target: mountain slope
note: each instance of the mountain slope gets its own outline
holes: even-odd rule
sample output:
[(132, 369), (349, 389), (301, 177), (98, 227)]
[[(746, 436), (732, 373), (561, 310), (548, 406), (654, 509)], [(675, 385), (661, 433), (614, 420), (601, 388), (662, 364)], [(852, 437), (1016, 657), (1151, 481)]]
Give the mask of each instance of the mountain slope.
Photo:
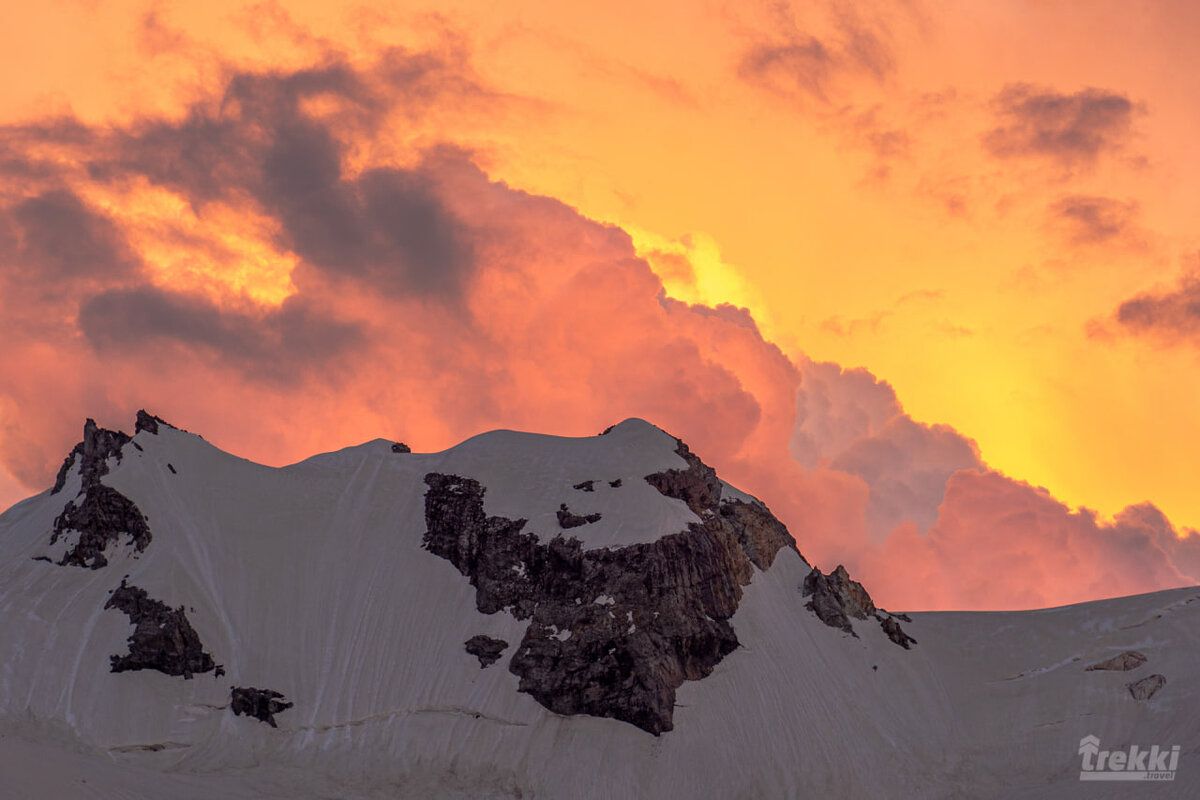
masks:
[[(1079, 779), (1079, 740), (1092, 733), (1107, 745), (1184, 745), (1175, 781), (1155, 788), (1168, 795), (1200, 790), (1194, 669), (1200, 590), (1189, 589), (1038, 612), (912, 614), (911, 622), (877, 611), (848, 575), (815, 573), (763, 505), (721, 481), (679, 441), (643, 421), (629, 420), (596, 437), (569, 439), (497, 430), (440, 453), (420, 455), (381, 439), (278, 469), (252, 464), (143, 413), (131, 438), (91, 426), (63, 472), (60, 490), (32, 497), (0, 516), (0, 797), (406, 797), (410, 796), (657, 797), (1098, 795)], [(1133, 649), (1149, 659), (1128, 672), (1084, 668)], [(1125, 684), (1163, 674), (1167, 683), (1138, 701)]]

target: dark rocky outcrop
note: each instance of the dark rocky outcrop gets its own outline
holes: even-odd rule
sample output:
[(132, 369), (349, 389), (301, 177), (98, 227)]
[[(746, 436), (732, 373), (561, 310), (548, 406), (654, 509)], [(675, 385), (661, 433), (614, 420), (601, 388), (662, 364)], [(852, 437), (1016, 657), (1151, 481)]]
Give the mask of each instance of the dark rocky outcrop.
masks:
[(560, 508), (556, 512), (559, 525), (561, 528), (566, 529), (577, 527), (599, 521), (603, 516), (599, 513), (594, 513), (583, 515), (573, 514), (565, 504), (560, 504)]
[(1086, 667), (1084, 671), (1098, 671), (1102, 670), (1121, 671), (1128, 671), (1138, 668), (1147, 662), (1148, 658), (1143, 654), (1137, 651), (1125, 651), (1111, 658)]
[(1127, 687), (1134, 699), (1140, 701), (1149, 699), (1165, 685), (1166, 681), (1165, 677), (1160, 674), (1154, 674), (1128, 684)]
[(50, 543), (54, 544), (62, 536), (71, 531), (77, 531), (79, 536), (74, 546), (64, 554), (59, 564), (99, 569), (109, 564), (104, 552), (110, 543), (116, 543), (123, 533), (138, 552), (144, 551), (152, 537), (146, 518), (134, 503), (118, 491), (98, 482), (87, 488), (81, 502), (69, 501), (54, 522)]
[(190, 679), (195, 674), (211, 671), (216, 666), (211, 656), (205, 652), (199, 637), (186, 617), (183, 605), (174, 610), (160, 601), (150, 598), (145, 590), (128, 584), (124, 580), (105, 604), (104, 609), (116, 609), (126, 614), (135, 629), (128, 639), (129, 654), (111, 656), (111, 672), (153, 669), (169, 675)]
[(79, 442), (68, 455), (59, 469), (51, 494), (55, 494), (62, 490), (70, 470), (78, 460), (84, 488), (99, 481), (99, 478), (108, 472), (107, 459), (114, 457), (120, 462), (122, 456), (121, 448), (131, 440), (127, 434), (98, 427), (94, 420), (90, 418), (85, 421), (83, 441)]
[(137, 412), (135, 424), (135, 434), (139, 432), (146, 431), (156, 436), (159, 432), (159, 423), (163, 421), (142, 409)]
[(877, 614), (881, 624), (882, 629), (889, 639), (905, 649), (910, 649), (910, 645), (917, 643), (915, 639), (904, 632), (900, 626), (897, 618), (892, 616), (884, 616)]
[(802, 589), (802, 596), (813, 598), (805, 605), (825, 624), (854, 635), (854, 630), (850, 621), (851, 617), (864, 620), (875, 614), (876, 609), (869, 595), (861, 583), (852, 580), (844, 566), (840, 565), (828, 576), (815, 567), (805, 578)]
[(282, 693), (276, 691), (251, 687), (231, 687), (231, 698), (230, 707), (235, 715), (246, 715), (257, 719), (269, 725), (273, 728), (277, 727), (274, 715), (293, 707), (293, 703), (287, 701)]
[(694, 455), (682, 440), (677, 439), (676, 451), (688, 464), (687, 470), (672, 469), (645, 476), (645, 480), (653, 486), (662, 494), (685, 502), (692, 511), (698, 515), (716, 508), (721, 498), (722, 484), (715, 471)]
[(481, 668), (485, 668), (499, 660), (501, 653), (509, 646), (507, 641), (480, 634), (472, 637), (463, 644), (468, 653), (477, 657)]
[(595, 480), (587, 480), (573, 486), (574, 489), (586, 492), (594, 492), (594, 488)]
[(796, 549), (795, 541), (782, 523), (762, 504), (757, 502), (749, 503), (739, 500), (727, 500), (718, 506), (719, 515), (731, 523), (743, 550), (755, 566), (762, 570), (770, 569), (779, 550), (785, 548)]
[(160, 417), (150, 414), (143, 409), (138, 411), (135, 426), (135, 434), (144, 431), (155, 435), (159, 434), (160, 425), (171, 429), (180, 431), (184, 430), (167, 422)]
[(620, 488), (622, 485), (622, 479), (619, 478), (608, 482), (611, 488)]
[(827, 576), (816, 567), (805, 577), (802, 588), (802, 595), (811, 598), (805, 606), (825, 624), (857, 637), (850, 618), (863, 620), (873, 618), (879, 621), (884, 632), (894, 643), (906, 649), (917, 642), (902, 630), (897, 620), (901, 618), (912, 621), (902, 615), (893, 615), (876, 608), (868, 593), (861, 583), (851, 579), (843, 565), (839, 566)]
[(100, 480), (108, 471), (108, 458), (122, 459), (122, 447), (132, 439), (122, 432), (99, 428), (91, 418), (85, 424), (83, 441), (76, 445), (60, 470), (52, 493), (61, 490), (73, 465), (79, 463), (81, 479), (80, 495), (69, 501), (54, 521), (50, 544), (55, 544), (62, 536), (75, 531), (80, 535), (74, 546), (64, 554), (58, 564), (98, 569), (107, 565), (108, 561), (104, 553), (110, 543), (117, 543), (124, 534), (137, 551), (144, 551), (152, 537), (145, 517), (130, 499)]
[(391, 452), (400, 454), (411, 453), (411, 448), (406, 444), (402, 442), (396, 442), (391, 445)]
[(520, 679), (519, 687), (555, 713), (592, 715), (625, 721), (656, 735), (672, 729), (675, 692), (684, 680), (701, 680), (739, 644), (730, 622), (757, 563), (769, 564), (775, 555), (770, 543), (779, 539), (758, 510), (736, 509), (720, 514), (719, 487), (705, 481), (716, 475), (693, 456), (688, 470), (646, 478), (664, 493), (697, 505), (703, 521), (654, 541), (619, 548), (586, 550), (578, 539), (558, 535), (546, 544), (524, 529), (527, 520), (485, 515), (483, 500), (486, 489), (472, 478), (434, 473), (427, 474), (425, 549), (450, 561), (475, 586), (477, 609), (486, 614), (504, 609), (530, 623), (508, 666)]

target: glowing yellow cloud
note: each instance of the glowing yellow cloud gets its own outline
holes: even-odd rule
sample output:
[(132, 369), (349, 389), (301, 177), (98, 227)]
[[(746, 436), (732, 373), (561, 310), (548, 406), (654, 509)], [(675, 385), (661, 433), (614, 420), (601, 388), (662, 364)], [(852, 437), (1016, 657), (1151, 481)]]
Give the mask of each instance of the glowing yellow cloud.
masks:
[(127, 233), (130, 243), (138, 250), (155, 284), (176, 290), (201, 293), (218, 303), (248, 301), (267, 306), (278, 305), (296, 290), (290, 278), (297, 259), (289, 253), (279, 251), (271, 242), (277, 223), (269, 217), (257, 214), (247, 202), (237, 208), (222, 202), (211, 202), (199, 209), (166, 188), (139, 179), (115, 189), (84, 186), (80, 189), (88, 201), (112, 217)]

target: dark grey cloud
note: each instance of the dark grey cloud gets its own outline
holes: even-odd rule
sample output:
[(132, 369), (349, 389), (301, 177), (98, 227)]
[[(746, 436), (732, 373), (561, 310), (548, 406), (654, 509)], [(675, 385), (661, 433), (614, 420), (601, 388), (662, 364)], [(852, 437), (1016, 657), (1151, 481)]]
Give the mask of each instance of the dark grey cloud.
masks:
[(241, 73), (231, 76), (218, 102), (194, 104), (182, 121), (147, 119), (114, 133), (99, 156), (93, 154), (88, 166), (93, 180), (114, 181), (137, 175), (181, 193), (199, 204), (245, 191), (260, 182), (263, 160), (281, 131), (307, 120), (300, 107), (306, 99), (328, 93), (344, 100), (347, 113), (344, 123), (353, 131), (380, 114), (384, 102), (370, 92), (358, 75), (344, 65), (336, 64), (289, 73)]
[[(448, 93), (473, 100), (486, 94), (468, 73), (461, 54), (451, 48), (438, 54), (390, 50), (373, 65), (358, 69), (335, 57), (309, 69), (233, 74), (214, 98), (197, 102), (180, 119), (144, 118), (123, 127), (93, 127), (66, 117), (0, 129), (0, 329), (19, 324), (55, 341), (83, 339), (94, 354), (119, 360), (164, 354), (199, 358), (265, 380), (287, 384), (320, 371), (322, 379), (369, 348), (366, 323), (350, 322), (334, 311), (340, 281), (354, 281), (353, 294), (456, 305), (474, 270), (474, 232), (449, 209), (437, 180), (452, 158), (467, 163), (470, 157), (444, 149), (412, 168), (374, 168), (353, 175), (342, 172), (347, 143), (369, 139), (384, 125), (415, 116)], [(127, 230), (67, 186), (122, 189), (139, 181), (166, 188), (190, 202), (199, 217), (215, 201), (250, 209), (275, 220), (279, 247), (298, 256), (297, 293), (276, 309), (214, 303), (204, 295), (165, 290), (151, 283)], [(218, 242), (167, 225), (153, 233), (159, 241), (171, 241), (214, 269), (241, 259)], [(310, 112), (312, 99), (337, 108), (337, 114), (317, 116)]]
[(429, 179), (418, 171), (390, 168), (371, 169), (351, 181), (341, 179), (338, 146), (325, 127), (307, 121), (277, 127), (272, 145), (263, 160), (261, 184), (254, 188), (259, 200), (282, 221), (287, 245), (308, 262), (329, 272), (358, 277), (389, 294), (454, 295), (473, 268), (471, 232), (443, 205)]
[(1156, 338), (1167, 343), (1189, 343), (1200, 347), (1200, 270), (1192, 269), (1181, 278), (1175, 287), (1155, 292), (1142, 293), (1122, 303), (1118, 308), (1115, 316), (1118, 324), (1126, 333)]
[(104, 214), (88, 206), (71, 190), (56, 187), (22, 200), (0, 211), (0, 271), (17, 283), (27, 285), (43, 285), (50, 289), (62, 290), (65, 282), (76, 280), (105, 283), (133, 277), (140, 271), (140, 263), (113, 222)]
[(334, 367), (336, 360), (356, 355), (366, 343), (366, 334), (360, 325), (331, 319), (299, 299), (290, 298), (277, 309), (258, 314), (220, 309), (204, 297), (144, 286), (132, 289), (112, 289), (87, 299), (80, 307), (77, 324), (92, 346), (101, 354), (141, 352), (152, 355), (176, 345), (193, 352), (205, 352), (230, 365), (234, 365), (251, 378), (287, 383), (298, 382), (310, 369)]
[(1131, 135), (1136, 106), (1126, 95), (1091, 87), (1069, 95), (1021, 83), (1006, 86), (993, 100), (998, 124), (984, 136), (985, 147), (997, 157), (1046, 157), (1069, 169), (1091, 165), (1102, 155), (1122, 149)]
[[(155, 121), (117, 135), (108, 158), (91, 163), (93, 179), (116, 181), (138, 174), (181, 193), (197, 205), (234, 194), (253, 199), (282, 225), (279, 244), (318, 269), (336, 275), (358, 279), (387, 294), (455, 299), (473, 270), (472, 232), (441, 202), (429, 175), (417, 169), (377, 168), (349, 178), (342, 174), (343, 135), (370, 132), (396, 103), (423, 105), (446, 82), (444, 61), (427, 54), (410, 56), (391, 52), (370, 76), (338, 63), (292, 73), (240, 74), (233, 77), (216, 107), (196, 106), (182, 122)], [(340, 107), (336, 125), (310, 117), (302, 110), (306, 99), (336, 97)]]
[(239, 190), (254, 171), (261, 147), (255, 140), (253, 129), (233, 117), (209, 116), (194, 108), (187, 118), (178, 123), (158, 121), (143, 122), (130, 130), (116, 132), (108, 146), (93, 156), (87, 167), (91, 179), (102, 182), (117, 182), (133, 176), (144, 176), (154, 183), (182, 193), (196, 204), (219, 199)]
[(1100, 196), (1071, 195), (1063, 197), (1051, 204), (1047, 210), (1050, 223), (1062, 233), (1070, 243), (1078, 245), (1110, 244), (1137, 236), (1137, 219), (1140, 206), (1134, 201), (1122, 201)]
[(832, 10), (834, 31), (828, 36), (821, 38), (799, 29), (789, 8), (782, 4), (777, 11), (777, 29), (773, 35), (752, 43), (743, 53), (738, 63), (737, 72), (741, 79), (789, 96), (805, 96), (825, 102), (830, 101), (831, 84), (837, 75), (845, 73), (867, 74), (876, 80), (882, 80), (895, 69), (895, 58), (885, 32), (880, 25), (872, 25), (860, 17), (848, 6), (835, 6)]

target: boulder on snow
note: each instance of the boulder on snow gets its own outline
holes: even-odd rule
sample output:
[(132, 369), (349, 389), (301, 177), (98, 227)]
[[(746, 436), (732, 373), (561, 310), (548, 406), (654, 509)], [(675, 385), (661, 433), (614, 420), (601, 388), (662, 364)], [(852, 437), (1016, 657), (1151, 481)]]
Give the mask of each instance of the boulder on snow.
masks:
[(1115, 671), (1129, 671), (1137, 668), (1149, 661), (1145, 655), (1137, 651), (1130, 650), (1121, 653), (1111, 658), (1086, 667), (1084, 671), (1110, 670)]
[(560, 505), (560, 508), (556, 512), (559, 525), (562, 529), (567, 529), (597, 522), (603, 517), (600, 513), (594, 513), (583, 515), (579, 515), (572, 512), (565, 503)]
[(1146, 700), (1151, 697), (1165, 685), (1166, 681), (1165, 677), (1160, 674), (1154, 674), (1126, 685), (1128, 689), (1135, 700)]
[(230, 707), (235, 715), (245, 715), (253, 717), (273, 727), (278, 727), (273, 715), (293, 707), (293, 703), (287, 701), (282, 693), (276, 691), (251, 687), (231, 687), (231, 698)]
[(478, 658), (481, 668), (486, 668), (497, 661), (500, 657), (502, 652), (508, 647), (508, 643), (504, 640), (480, 634), (472, 637), (464, 643), (465, 650)]

